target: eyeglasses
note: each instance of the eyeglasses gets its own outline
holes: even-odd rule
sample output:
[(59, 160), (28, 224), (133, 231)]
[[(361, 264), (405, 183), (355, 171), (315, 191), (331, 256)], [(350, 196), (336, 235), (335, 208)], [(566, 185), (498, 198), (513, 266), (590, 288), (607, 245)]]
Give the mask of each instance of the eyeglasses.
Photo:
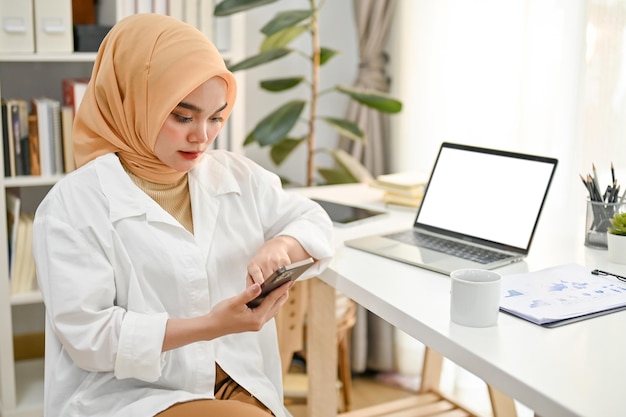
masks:
[(592, 272), (591, 270), (591, 274), (599, 276), (612, 276), (620, 280), (621, 281), (626, 282), (626, 277), (618, 275), (604, 271), (596, 269), (595, 268)]

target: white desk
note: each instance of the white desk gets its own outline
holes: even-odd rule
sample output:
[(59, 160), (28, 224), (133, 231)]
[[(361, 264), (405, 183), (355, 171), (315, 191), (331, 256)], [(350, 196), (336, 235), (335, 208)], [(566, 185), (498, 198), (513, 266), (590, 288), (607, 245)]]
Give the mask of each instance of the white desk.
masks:
[[(447, 276), (345, 247), (342, 242), (349, 238), (411, 226), (416, 210), (394, 207), (385, 207), (391, 213), (383, 218), (347, 228), (336, 228), (337, 252), (329, 268), (321, 275), (321, 279), (390, 323), (484, 380), (485, 382), (534, 410), (536, 414), (545, 417), (568, 416), (605, 417), (626, 415), (626, 311), (615, 313), (552, 329), (547, 329), (501, 312), (497, 326), (481, 329), (463, 327), (450, 322), (449, 307), (450, 280)], [(626, 266), (606, 263), (606, 251), (587, 249), (583, 243), (583, 222), (577, 228), (563, 218), (566, 229), (550, 225), (550, 213), (543, 214), (529, 257), (524, 261), (497, 270), (504, 275), (512, 273), (535, 270), (562, 263), (575, 262), (625, 275)], [(379, 191), (362, 185), (349, 185), (312, 188), (301, 191), (306, 195), (375, 208), (384, 208)], [(317, 403), (309, 408), (309, 415), (329, 416), (334, 405), (332, 388), (312, 378), (310, 399)], [(326, 360), (324, 373), (334, 378), (332, 366)], [(325, 360), (321, 357), (312, 356), (316, 366)], [(331, 293), (322, 289), (317, 296), (326, 297)], [(332, 352), (331, 344), (326, 346), (325, 352)], [(319, 403), (328, 394), (329, 401)]]

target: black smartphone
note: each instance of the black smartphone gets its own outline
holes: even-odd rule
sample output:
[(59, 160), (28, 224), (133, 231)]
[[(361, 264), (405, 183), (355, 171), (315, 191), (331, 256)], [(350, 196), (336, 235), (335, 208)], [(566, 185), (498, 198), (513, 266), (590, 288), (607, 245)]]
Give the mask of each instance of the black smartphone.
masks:
[(314, 262), (313, 258), (308, 258), (301, 261), (295, 262), (291, 264), (282, 266), (272, 273), (261, 285), (262, 292), (258, 297), (247, 303), (248, 308), (254, 308), (258, 306), (269, 293), (289, 281), (294, 281), (304, 273)]

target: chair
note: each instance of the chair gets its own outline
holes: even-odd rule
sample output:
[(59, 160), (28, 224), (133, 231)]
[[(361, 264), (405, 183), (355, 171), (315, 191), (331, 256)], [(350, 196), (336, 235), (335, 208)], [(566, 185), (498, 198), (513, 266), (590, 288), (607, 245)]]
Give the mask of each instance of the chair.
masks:
[[(306, 314), (308, 295), (307, 281), (299, 281), (291, 288), (289, 300), (281, 309), (276, 318), (278, 337), (284, 381), (284, 394), (286, 398), (304, 399), (307, 395), (308, 389), (308, 382), (306, 374), (289, 372), (294, 354), (299, 352), (306, 358), (305, 345)], [(356, 303), (339, 292), (336, 292), (337, 341), (338, 357), (338, 389), (342, 395), (343, 411), (350, 410), (352, 385), (350, 357), (350, 339), (351, 331), (356, 321)]]

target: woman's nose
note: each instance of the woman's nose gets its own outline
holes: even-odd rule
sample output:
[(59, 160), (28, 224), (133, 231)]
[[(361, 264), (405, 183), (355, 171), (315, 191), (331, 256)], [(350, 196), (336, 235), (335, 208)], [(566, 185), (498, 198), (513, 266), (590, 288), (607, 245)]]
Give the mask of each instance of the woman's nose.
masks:
[(208, 141), (209, 137), (208, 135), (208, 131), (205, 126), (202, 124), (198, 126), (190, 133), (189, 138), (191, 142), (203, 143), (207, 141)]

